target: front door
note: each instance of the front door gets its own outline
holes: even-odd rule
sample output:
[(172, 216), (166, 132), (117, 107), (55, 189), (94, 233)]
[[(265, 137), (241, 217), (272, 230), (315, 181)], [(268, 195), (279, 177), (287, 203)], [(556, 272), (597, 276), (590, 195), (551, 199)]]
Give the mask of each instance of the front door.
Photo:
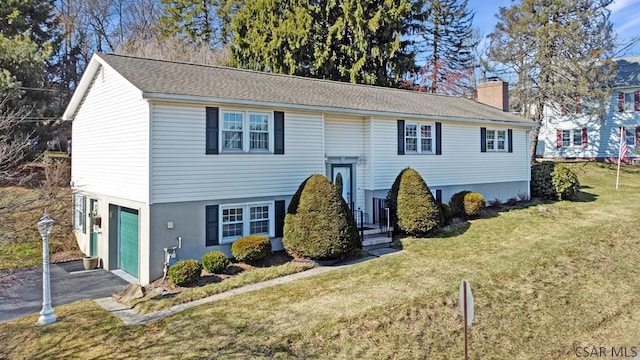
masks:
[(342, 189), (342, 195), (345, 201), (350, 208), (353, 207), (352, 188), (352, 165), (332, 165), (332, 180), (335, 185), (339, 174), (342, 179), (343, 186)]
[(97, 240), (98, 238), (97, 227), (93, 223), (93, 219), (97, 212), (97, 199), (90, 199), (90, 214), (93, 215), (89, 218), (91, 219), (90, 226), (90, 256), (97, 256), (97, 250), (98, 244)]

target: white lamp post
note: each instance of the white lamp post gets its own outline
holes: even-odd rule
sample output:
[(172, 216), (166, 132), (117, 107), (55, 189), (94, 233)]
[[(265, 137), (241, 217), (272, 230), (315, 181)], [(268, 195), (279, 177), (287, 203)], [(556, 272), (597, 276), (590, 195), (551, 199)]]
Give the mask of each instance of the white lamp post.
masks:
[(56, 321), (56, 317), (53, 309), (51, 305), (49, 259), (49, 250), (48, 241), (54, 222), (49, 216), (46, 209), (43, 216), (37, 224), (38, 229), (43, 241), (43, 307), (40, 312), (40, 316), (37, 322), (39, 326), (50, 324)]

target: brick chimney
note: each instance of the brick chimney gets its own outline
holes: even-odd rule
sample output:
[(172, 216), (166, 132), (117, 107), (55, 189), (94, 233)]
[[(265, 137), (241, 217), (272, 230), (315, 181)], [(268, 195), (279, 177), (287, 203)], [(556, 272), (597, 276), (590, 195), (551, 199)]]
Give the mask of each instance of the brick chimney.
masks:
[(494, 107), (500, 109), (505, 112), (509, 110), (509, 103), (508, 82), (505, 82), (496, 77), (490, 77), (487, 82), (479, 85), (477, 91), (477, 101)]

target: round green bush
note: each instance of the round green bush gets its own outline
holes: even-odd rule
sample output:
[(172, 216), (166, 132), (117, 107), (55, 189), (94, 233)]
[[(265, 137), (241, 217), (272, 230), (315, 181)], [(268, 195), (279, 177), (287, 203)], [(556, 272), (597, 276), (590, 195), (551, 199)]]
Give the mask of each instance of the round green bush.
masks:
[(268, 237), (264, 235), (248, 235), (237, 240), (232, 244), (231, 251), (235, 259), (239, 261), (256, 261), (266, 257), (271, 253), (272, 249), (271, 243)]
[(440, 209), (429, 188), (419, 173), (415, 170), (411, 168), (406, 168), (397, 177), (388, 196), (391, 212), (391, 220), (395, 222), (400, 230), (408, 234), (416, 236), (423, 236), (442, 225), (443, 219)]
[(167, 275), (170, 282), (177, 286), (184, 286), (192, 284), (196, 282), (200, 279), (201, 275), (202, 268), (200, 264), (195, 260), (189, 259), (191, 260), (181, 260), (177, 262), (169, 268)]
[(561, 165), (557, 165), (552, 173), (552, 185), (554, 186), (557, 196), (558, 200), (564, 200), (574, 198), (579, 191), (580, 185), (576, 174), (568, 168)]
[(317, 174), (309, 177), (302, 183), (293, 198), (285, 218), (283, 244), (287, 252), (293, 256), (307, 257), (313, 259), (333, 259), (342, 257), (361, 247), (361, 244), (356, 224), (352, 214), (342, 196), (326, 177)]
[(210, 273), (221, 273), (230, 266), (230, 262), (226, 255), (219, 251), (212, 251), (205, 253), (201, 259), (202, 268)]
[(479, 193), (468, 191), (462, 191), (453, 195), (450, 201), (450, 205), (454, 216), (465, 218), (473, 218), (479, 216), (486, 207), (486, 203), (483, 196)]
[(551, 162), (534, 163), (531, 169), (532, 173), (531, 186), (531, 196), (552, 200), (564, 200), (572, 198), (578, 193), (580, 186), (578, 179), (575, 173), (565, 166)]

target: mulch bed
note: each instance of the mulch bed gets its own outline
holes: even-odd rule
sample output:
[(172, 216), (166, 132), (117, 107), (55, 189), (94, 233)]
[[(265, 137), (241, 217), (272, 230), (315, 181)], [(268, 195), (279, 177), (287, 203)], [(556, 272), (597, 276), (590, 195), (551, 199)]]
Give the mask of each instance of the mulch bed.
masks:
[(250, 271), (257, 268), (262, 268), (281, 265), (295, 260), (284, 251), (279, 251), (269, 255), (265, 258), (255, 262), (250, 263), (233, 261), (230, 267), (223, 274), (212, 274), (202, 269), (201, 277), (198, 282), (188, 287), (175, 286), (166, 279), (161, 278), (154, 281), (144, 287), (145, 293), (154, 293), (161, 294), (165, 296), (179, 293), (190, 287), (198, 287), (213, 283), (217, 283), (244, 272)]

